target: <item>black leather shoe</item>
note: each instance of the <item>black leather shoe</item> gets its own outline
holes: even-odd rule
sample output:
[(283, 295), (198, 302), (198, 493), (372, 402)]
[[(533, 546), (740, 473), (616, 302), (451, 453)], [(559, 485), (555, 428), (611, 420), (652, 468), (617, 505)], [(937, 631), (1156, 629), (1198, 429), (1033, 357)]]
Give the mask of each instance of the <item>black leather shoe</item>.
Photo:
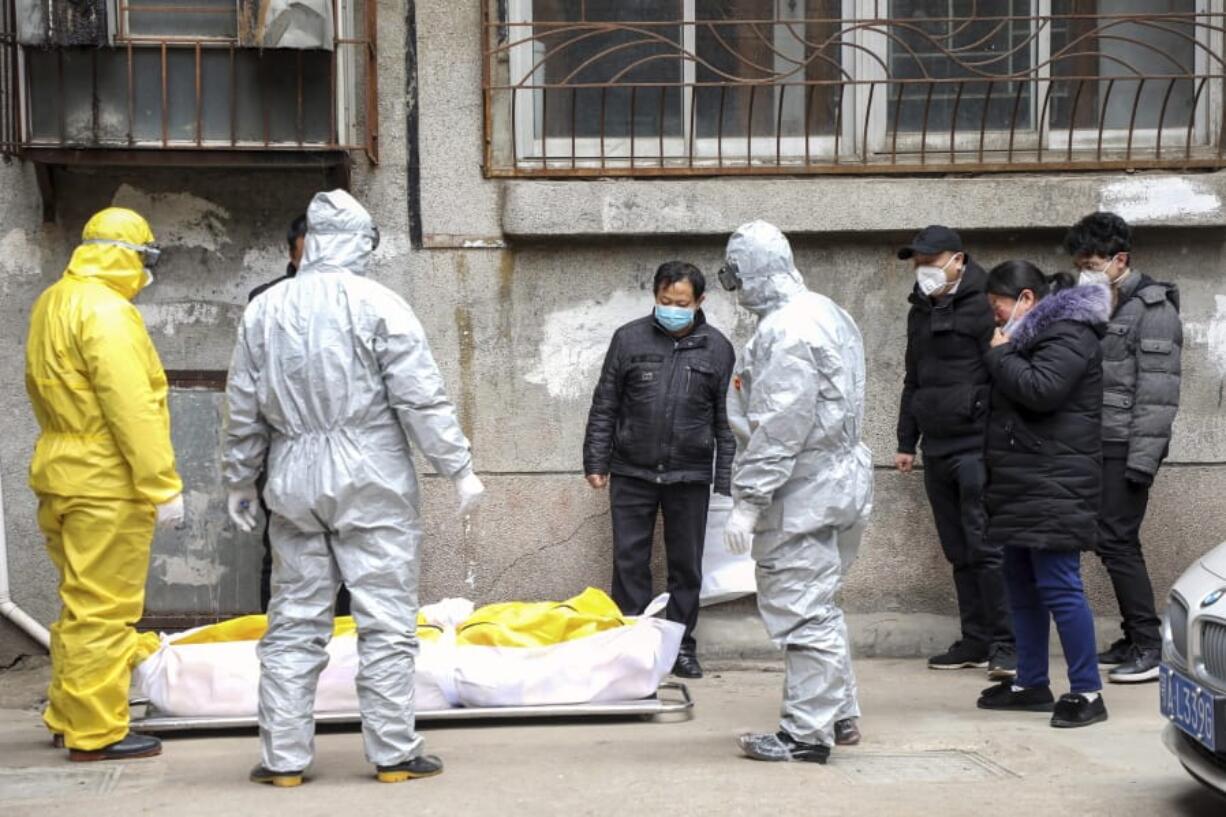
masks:
[(1117, 640), (1107, 649), (1097, 654), (1097, 660), (1100, 665), (1113, 666), (1125, 663), (1133, 658), (1133, 644), (1128, 638), (1122, 638)]
[(857, 745), (862, 741), (862, 736), (858, 727), (858, 718), (853, 717), (840, 720), (835, 722), (834, 726), (835, 744), (838, 746), (852, 746)]
[(1097, 696), (1092, 702), (1080, 694), (1064, 694), (1056, 705), (1051, 721), (1052, 726), (1058, 728), (1074, 728), (1087, 726), (1108, 720), (1108, 714), (1102, 696)]
[(275, 787), (287, 788), (300, 786), (304, 781), (304, 771), (297, 771), (279, 772), (270, 770), (260, 765), (253, 768), (249, 774), (249, 781), (260, 784), (269, 784)]
[(395, 783), (436, 776), (443, 772), (443, 763), (439, 757), (432, 755), (423, 755), (393, 766), (378, 766), (376, 776), (379, 782), (388, 783)]
[(959, 640), (952, 645), (945, 653), (931, 657), (928, 661), (929, 669), (950, 670), (969, 668), (988, 668), (988, 648), (984, 645), (979, 645)]
[(992, 681), (1011, 681), (1017, 677), (1017, 657), (1015, 647), (1011, 644), (997, 644), (991, 649), (988, 667), (988, 678)]
[(162, 744), (159, 738), (130, 732), (125, 738), (108, 746), (95, 750), (82, 750), (69, 747), (69, 760), (77, 762), (137, 759), (161, 755)]
[(1161, 653), (1159, 649), (1141, 649), (1134, 646), (1132, 655), (1128, 661), (1113, 668), (1108, 672), (1108, 681), (1112, 683), (1141, 683), (1153, 681), (1157, 681), (1159, 674), (1159, 667), (1161, 660)]
[(679, 678), (694, 679), (699, 679), (703, 677), (703, 670), (695, 654), (691, 653), (683, 652), (678, 656), (671, 673)]
[(979, 709), (1039, 712), (1051, 712), (1055, 705), (1054, 698), (1049, 687), (1043, 687), (1014, 690), (1012, 681), (1005, 681), (983, 690), (977, 704)]

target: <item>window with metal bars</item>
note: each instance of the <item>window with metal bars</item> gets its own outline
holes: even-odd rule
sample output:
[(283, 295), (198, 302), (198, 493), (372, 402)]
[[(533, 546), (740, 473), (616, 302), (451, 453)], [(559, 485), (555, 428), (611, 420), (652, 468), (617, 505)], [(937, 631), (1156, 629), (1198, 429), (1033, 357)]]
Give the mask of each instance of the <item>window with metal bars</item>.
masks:
[(490, 176), (649, 175), (738, 173), (929, 172), (1172, 166), (1223, 167), (1223, 0), (509, 0), (485, 1), (486, 170)]
[(167, 148), (193, 150), (365, 150), (377, 160), (377, 36), (375, 0), (79, 0), (54, 4), (36, 0), (0, 0), (7, 22), (0, 34), (0, 57), (10, 58), (15, 68), (6, 88), (6, 111), (11, 110), (11, 136), (5, 143), (7, 151), (73, 148)]

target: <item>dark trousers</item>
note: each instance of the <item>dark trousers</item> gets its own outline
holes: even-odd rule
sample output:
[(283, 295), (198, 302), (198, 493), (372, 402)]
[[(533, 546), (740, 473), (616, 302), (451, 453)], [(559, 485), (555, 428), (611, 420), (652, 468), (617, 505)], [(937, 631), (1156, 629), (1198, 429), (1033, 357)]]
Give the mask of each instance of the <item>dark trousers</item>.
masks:
[(614, 563), (612, 597), (622, 611), (629, 615), (639, 615), (653, 599), (651, 568), (652, 541), (658, 512), (662, 510), (668, 573), (667, 589), (670, 595), (666, 614), (668, 619), (686, 625), (681, 650), (693, 652), (696, 646), (693, 631), (698, 619), (704, 545), (711, 487), (703, 483), (659, 484), (631, 477), (613, 475), (610, 481), (610, 498), (614, 545)]
[[(257, 482), (257, 488), (260, 494), (260, 504), (264, 514), (264, 525), (262, 534), (263, 550), (260, 579), (260, 608), (261, 612), (267, 613), (271, 597), (272, 554), (269, 527), (271, 519), (271, 513), (264, 501), (262, 496), (265, 479), (262, 473)], [(335, 607), (334, 616), (346, 616), (351, 614), (350, 605), (350, 595), (348, 589), (342, 584), (338, 593)]]
[(983, 498), (986, 475), (982, 452), (974, 451), (955, 455), (924, 458), (924, 481), (944, 555), (952, 566), (964, 642), (982, 646), (986, 652), (992, 645), (1013, 643), (1002, 568), (1001, 548), (991, 546), (986, 539), (986, 513)]
[(1160, 622), (1155, 606), (1154, 594), (1143, 553), (1139, 533), (1147, 508), (1150, 487), (1130, 482), (1126, 479), (1126, 459), (1104, 458), (1097, 553), (1110, 576), (1122, 618), (1122, 628), (1127, 639), (1142, 649), (1161, 649)]
[(1085, 595), (1081, 577), (1079, 552), (1050, 552), (1018, 547), (1006, 547), (1004, 559), (1009, 598), (1016, 638), (1018, 665), (1017, 685), (1024, 688), (1050, 687), (1049, 668), (1049, 647), (1050, 621), (1054, 618), (1067, 664), (1071, 693), (1095, 692), (1102, 688), (1097, 663), (1093, 615)]

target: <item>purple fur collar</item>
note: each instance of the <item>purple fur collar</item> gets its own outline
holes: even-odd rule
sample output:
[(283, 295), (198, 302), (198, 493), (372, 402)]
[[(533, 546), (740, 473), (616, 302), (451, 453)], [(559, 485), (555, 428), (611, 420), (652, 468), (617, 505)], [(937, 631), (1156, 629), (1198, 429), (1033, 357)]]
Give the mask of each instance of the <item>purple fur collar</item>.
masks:
[(1033, 345), (1037, 338), (1054, 324), (1061, 321), (1075, 321), (1093, 326), (1104, 324), (1109, 320), (1111, 308), (1111, 294), (1107, 286), (1079, 286), (1059, 291), (1041, 300), (1022, 320), (1012, 334), (1011, 341), (1017, 349), (1025, 349)]

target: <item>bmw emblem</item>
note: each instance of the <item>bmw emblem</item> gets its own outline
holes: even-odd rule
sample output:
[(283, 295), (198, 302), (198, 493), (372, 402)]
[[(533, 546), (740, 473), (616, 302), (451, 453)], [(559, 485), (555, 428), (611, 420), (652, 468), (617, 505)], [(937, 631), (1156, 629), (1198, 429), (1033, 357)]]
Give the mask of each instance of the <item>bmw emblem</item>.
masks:
[(1200, 604), (1200, 608), (1206, 608), (1215, 604), (1225, 596), (1226, 596), (1226, 588), (1219, 588), (1206, 596)]

